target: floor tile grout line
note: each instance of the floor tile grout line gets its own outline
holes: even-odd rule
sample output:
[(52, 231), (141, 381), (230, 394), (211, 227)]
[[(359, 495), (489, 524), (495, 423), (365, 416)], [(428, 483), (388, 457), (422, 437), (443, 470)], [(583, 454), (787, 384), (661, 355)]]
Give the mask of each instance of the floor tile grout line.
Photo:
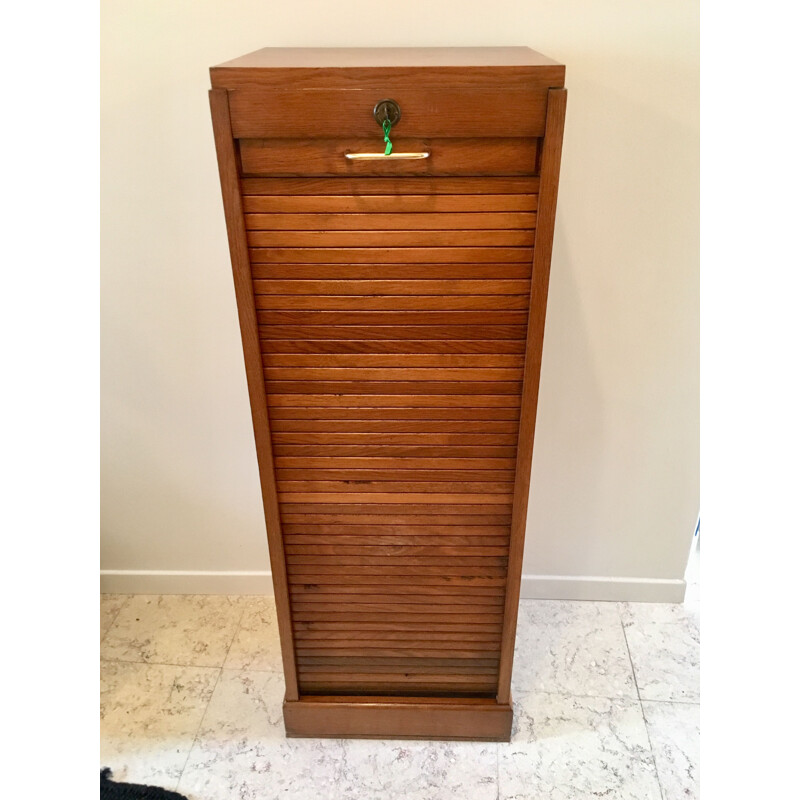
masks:
[(169, 662), (134, 660), (117, 658), (101, 657), (101, 663), (130, 664), (145, 666), (163, 666), (184, 669), (203, 669), (207, 670), (222, 669), (222, 665), (210, 664), (175, 663)]
[(115, 614), (113, 619), (109, 625), (105, 632), (100, 639), (100, 646), (102, 644), (114, 626), (121, 612), (131, 599), (132, 595), (126, 595), (124, 600)]
[[(230, 651), (241, 629), (244, 616), (248, 609), (242, 603), (242, 610), (233, 635), (231, 639), (224, 658), (221, 665), (221, 669), (225, 668)], [(234, 596), (228, 596), (240, 598), (242, 596)]]
[(659, 790), (662, 800), (665, 800), (664, 788), (659, 774), (649, 729), (645, 714), (635, 669), (633, 661), (622, 615), (621, 607), (618, 604), (617, 608), (618, 616), (624, 639), (634, 682), (637, 693), (639, 705), (651, 755), (652, 761)]
[(231, 638), (224, 658), (221, 665), (218, 669), (218, 673), (202, 715), (195, 732), (191, 745), (188, 750), (185, 760), (180, 772), (175, 788), (178, 789), (187, 765), (196, 744), (210, 705), (222, 674), (227, 657), (239, 631), (246, 609), (243, 605), (240, 616), (233, 634)]
[(181, 664), (168, 662), (133, 660), (119, 658), (101, 657), (101, 663), (135, 664), (145, 666), (163, 666), (179, 668), (198, 669), (223, 669), (227, 671), (238, 672), (252, 672), (272, 674), (282, 674), (282, 669), (258, 669), (249, 667), (245, 668), (235, 667), (227, 667), (223, 664), (219, 665), (202, 665), (186, 663)]

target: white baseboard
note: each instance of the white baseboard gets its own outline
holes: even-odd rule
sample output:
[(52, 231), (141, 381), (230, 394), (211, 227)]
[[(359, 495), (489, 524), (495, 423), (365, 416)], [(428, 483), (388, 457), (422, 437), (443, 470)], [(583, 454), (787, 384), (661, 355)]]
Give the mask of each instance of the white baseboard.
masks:
[(686, 588), (686, 581), (682, 579), (664, 579), (576, 576), (530, 575), (523, 574), (521, 581), (521, 599), (543, 599), (682, 603), (684, 599)]
[[(128, 594), (213, 594), (268, 595), (274, 593), (270, 571), (178, 571), (156, 570), (101, 570), (101, 592)], [(530, 575), (522, 574), (521, 597), (525, 599), (543, 599), (682, 603), (684, 598), (687, 583), (683, 580), (572, 576)]]
[(242, 595), (273, 595), (271, 571), (180, 571), (158, 570), (100, 570), (100, 585), (102, 593), (139, 594), (219, 594)]

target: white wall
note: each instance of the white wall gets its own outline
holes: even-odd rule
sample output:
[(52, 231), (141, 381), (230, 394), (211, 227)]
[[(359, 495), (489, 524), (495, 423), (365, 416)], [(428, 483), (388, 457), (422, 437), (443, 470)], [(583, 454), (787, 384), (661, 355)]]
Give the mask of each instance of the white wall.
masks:
[(362, 0), (225, 3), (220, 0), (104, 0), (102, 10), (102, 555), (105, 589), (132, 591), (256, 591), (264, 588), (268, 555), (207, 98), (208, 67), (263, 46), (376, 46), (528, 45), (567, 64), (568, 107), (534, 459), (532, 495), (524, 565), (524, 594), (544, 596), (678, 600), (698, 508), (699, 12), (696, 0), (598, 0), (380, 3)]

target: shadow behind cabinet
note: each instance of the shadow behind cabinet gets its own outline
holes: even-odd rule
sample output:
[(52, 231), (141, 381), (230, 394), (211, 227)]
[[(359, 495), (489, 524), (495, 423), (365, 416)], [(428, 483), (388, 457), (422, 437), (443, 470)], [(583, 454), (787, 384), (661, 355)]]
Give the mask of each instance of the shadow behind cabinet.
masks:
[[(284, 717), (287, 735), (508, 740), (512, 721), (510, 683), (566, 95), (563, 66), (527, 48), (314, 49), (267, 48), (211, 69), (211, 106), (265, 511), (286, 682)], [(381, 120), (394, 109), (374, 108), (382, 99), (394, 100), (401, 114), (389, 132), (393, 153), (387, 158)]]

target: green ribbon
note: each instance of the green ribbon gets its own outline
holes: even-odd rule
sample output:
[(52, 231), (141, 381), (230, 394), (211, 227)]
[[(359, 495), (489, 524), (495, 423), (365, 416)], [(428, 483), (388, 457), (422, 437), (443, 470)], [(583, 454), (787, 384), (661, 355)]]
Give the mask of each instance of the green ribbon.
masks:
[(392, 151), (392, 144), (389, 137), (390, 132), (391, 128), (391, 123), (387, 118), (382, 124), (383, 129), (384, 133), (384, 141), (386, 144), (385, 152), (384, 155), (390, 155)]

